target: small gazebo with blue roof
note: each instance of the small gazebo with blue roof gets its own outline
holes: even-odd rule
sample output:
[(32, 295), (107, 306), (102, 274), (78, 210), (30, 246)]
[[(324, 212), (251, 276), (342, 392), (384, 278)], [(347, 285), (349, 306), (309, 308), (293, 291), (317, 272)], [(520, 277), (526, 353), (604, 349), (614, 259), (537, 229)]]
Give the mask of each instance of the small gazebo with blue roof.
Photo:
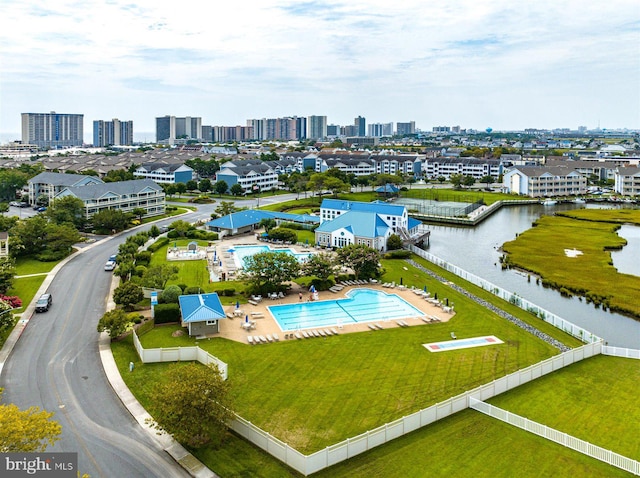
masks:
[(183, 295), (179, 296), (179, 301), (182, 318), (182, 326), (187, 327), (189, 336), (205, 336), (211, 334), (219, 333), (220, 320), (226, 319), (226, 315), (217, 293), (210, 293), (206, 294), (201, 294)]

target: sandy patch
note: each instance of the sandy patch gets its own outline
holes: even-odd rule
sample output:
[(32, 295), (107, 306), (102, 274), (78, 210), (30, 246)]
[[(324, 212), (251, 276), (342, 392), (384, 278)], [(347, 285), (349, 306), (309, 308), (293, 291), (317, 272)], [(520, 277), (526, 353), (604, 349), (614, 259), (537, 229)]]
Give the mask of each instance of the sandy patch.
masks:
[(574, 248), (575, 249), (564, 249), (565, 254), (567, 257), (574, 258), (584, 254), (583, 253), (583, 252)]

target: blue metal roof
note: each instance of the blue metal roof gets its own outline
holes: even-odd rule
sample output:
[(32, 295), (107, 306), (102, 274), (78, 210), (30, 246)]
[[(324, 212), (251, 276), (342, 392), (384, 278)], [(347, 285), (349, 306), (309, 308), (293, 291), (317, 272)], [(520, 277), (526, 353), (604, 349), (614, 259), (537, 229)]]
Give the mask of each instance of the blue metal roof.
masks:
[(276, 219), (294, 222), (308, 222), (319, 223), (319, 218), (315, 216), (268, 211), (254, 209), (250, 209), (233, 213), (214, 220), (207, 223), (207, 226), (225, 229), (236, 229), (260, 223), (261, 219)]
[(339, 216), (332, 220), (323, 222), (316, 230), (318, 232), (332, 232), (340, 229), (344, 229), (350, 231), (356, 236), (370, 238), (385, 236), (390, 228), (376, 213), (363, 211), (350, 211)]
[(375, 192), (382, 193), (395, 193), (399, 192), (399, 188), (392, 184), (386, 184), (383, 186), (381, 186), (375, 189)]
[(217, 293), (210, 293), (208, 294), (203, 294), (183, 295), (179, 296), (179, 301), (183, 323), (204, 322), (202, 321), (225, 319), (226, 315), (220, 301)]
[(416, 219), (409, 217), (408, 220), (408, 229), (410, 230), (416, 227), (422, 223), (422, 222)]
[(357, 211), (373, 212), (378, 214), (387, 215), (402, 216), (405, 211), (405, 206), (392, 204), (381, 202), (374, 202), (370, 203), (350, 201), (334, 199), (323, 199), (321, 206), (321, 208), (340, 210)]

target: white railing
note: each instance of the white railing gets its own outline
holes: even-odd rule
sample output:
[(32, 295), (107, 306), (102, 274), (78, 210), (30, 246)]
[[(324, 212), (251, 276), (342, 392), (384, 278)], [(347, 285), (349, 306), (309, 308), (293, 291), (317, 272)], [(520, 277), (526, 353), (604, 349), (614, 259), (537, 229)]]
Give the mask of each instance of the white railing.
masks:
[(533, 314), (548, 323), (579, 339), (585, 343), (594, 343), (603, 339), (590, 332), (536, 305), (512, 292), (506, 290), (459, 267), (445, 261), (413, 245), (408, 245), (411, 252), (479, 287), (506, 301), (511, 303)]
[(137, 334), (133, 330), (133, 338), (134, 346), (140, 358), (143, 363), (169, 362), (186, 361), (197, 361), (205, 365), (215, 364), (224, 380), (226, 380), (228, 375), (228, 365), (206, 351), (197, 346), (145, 349), (141, 344)]
[(470, 402), (470, 408), (474, 409), (487, 415), (537, 435), (611, 465), (622, 469), (636, 475), (640, 475), (640, 462), (603, 448), (557, 430), (546, 426), (479, 400), (472, 398)]
[(640, 350), (636, 349), (632, 349), (619, 347), (609, 346), (603, 346), (602, 353), (604, 355), (636, 359), (640, 359)]
[(468, 408), (472, 399), (485, 400), (579, 361), (601, 353), (602, 343), (598, 342), (581, 346), (550, 358), (471, 390), (359, 435), (327, 447), (310, 455), (305, 455), (239, 416), (229, 425), (234, 431), (292, 468), (306, 476), (353, 457), (408, 433)]

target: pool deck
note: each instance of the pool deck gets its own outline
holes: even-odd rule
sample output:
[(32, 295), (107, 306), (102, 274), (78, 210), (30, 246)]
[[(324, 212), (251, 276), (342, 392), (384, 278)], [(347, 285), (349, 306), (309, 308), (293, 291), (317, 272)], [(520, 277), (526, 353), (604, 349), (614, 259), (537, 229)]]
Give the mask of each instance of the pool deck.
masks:
[[(295, 332), (283, 332), (267, 308), (272, 305), (300, 303), (299, 292), (303, 292), (303, 302), (308, 300), (309, 292), (294, 284), (294, 288), (282, 299), (272, 300), (267, 298), (254, 305), (246, 303), (240, 305), (240, 309), (243, 313), (237, 317), (220, 321), (220, 333), (215, 335), (247, 344), (247, 336), (278, 334), (280, 341), (284, 341), (284, 335)], [(448, 313), (441, 308), (428, 302), (411, 289), (391, 288), (386, 288), (379, 284), (368, 284), (360, 286), (346, 286), (341, 292), (319, 291), (319, 300), (333, 300), (346, 298), (346, 293), (353, 289), (364, 288), (379, 290), (389, 294), (396, 294), (422, 312), (427, 316), (437, 317), (442, 322), (446, 322), (456, 314)], [(395, 320), (386, 321), (381, 318), (381, 320), (352, 324), (343, 324), (341, 328), (333, 326), (340, 334), (370, 331), (369, 324), (377, 323), (384, 328), (399, 328)], [(402, 318), (410, 326), (429, 326), (420, 318)], [(246, 315), (256, 324), (256, 328), (248, 331), (242, 328)], [(228, 306), (224, 309), (232, 317), (236, 306)], [(328, 326), (321, 329), (332, 328), (332, 326)]]

